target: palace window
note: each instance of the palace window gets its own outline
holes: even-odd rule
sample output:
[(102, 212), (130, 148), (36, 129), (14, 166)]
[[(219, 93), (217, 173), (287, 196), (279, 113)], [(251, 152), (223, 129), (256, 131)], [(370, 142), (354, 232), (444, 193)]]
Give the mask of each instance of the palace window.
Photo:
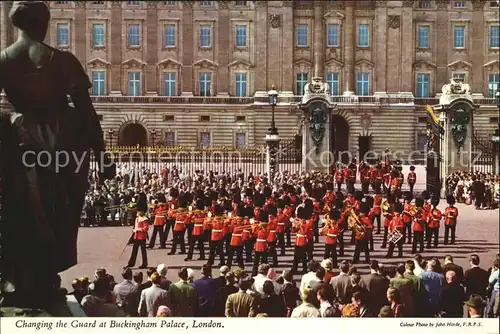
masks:
[(105, 45), (105, 31), (104, 24), (100, 23), (96, 24), (92, 24), (92, 38), (93, 46), (96, 47), (104, 47)]
[(130, 24), (128, 27), (128, 46), (131, 47), (139, 47), (141, 38), (140, 33), (140, 25), (138, 24)]
[(176, 94), (176, 73), (174, 72), (168, 72), (164, 73), (164, 95), (167, 96), (175, 96)]
[(428, 26), (419, 26), (418, 29), (418, 37), (417, 35), (418, 41), (418, 47), (421, 48), (429, 48), (430, 44), (429, 41), (430, 31), (430, 27)]
[(200, 46), (203, 47), (211, 47), (211, 26), (209, 25), (201, 25), (200, 28)]
[(367, 24), (359, 24), (358, 27), (358, 46), (361, 47), (368, 47), (369, 45), (369, 25)]
[(500, 7), (500, 1), (496, 0), (492, 1), (490, 1), (490, 7)]
[(247, 146), (246, 143), (246, 133), (241, 132), (237, 132), (235, 138), (235, 145), (237, 149), (245, 148)]
[(166, 133), (165, 131), (165, 137), (164, 135), (165, 141), (165, 146), (168, 147), (173, 147), (176, 145), (175, 140), (175, 132), (171, 131), (167, 131)]
[(199, 82), (200, 90), (200, 96), (211, 96), (211, 73), (207, 72), (203, 72), (201, 73), (200, 74), (200, 78)]
[(304, 95), (304, 90), (305, 86), (308, 82), (308, 73), (304, 72), (300, 72), (302, 73), (297, 73), (296, 78), (296, 94), (301, 96)]
[(369, 94), (369, 87), (370, 73), (366, 72), (357, 72), (356, 75), (356, 84), (357, 92), (356, 92), (358, 96), (368, 96)]
[(431, 8), (431, 1), (429, 0), (419, 0), (417, 4), (417, 7), (420, 8)]
[(426, 133), (417, 133), (417, 150), (422, 152), (426, 150), (428, 140), (427, 135)]
[(131, 96), (140, 96), (141, 94), (141, 73), (139, 72), (128, 72), (128, 94)]
[(247, 45), (247, 26), (245, 25), (237, 25), (236, 28), (235, 34), (236, 46), (239, 47), (246, 47)]
[(488, 96), (489, 98), (493, 98), (497, 95), (495, 95), (500, 89), (500, 73), (490, 73), (488, 77)]
[(176, 28), (175, 24), (169, 24), (165, 25), (165, 33), (164, 31), (165, 37), (165, 47), (175, 47), (176, 45)]
[(139, 5), (140, 3), (140, 1), (128, 1), (128, 5)]
[(489, 27), (489, 47), (492, 48), (499, 48), (500, 46), (500, 26), (496, 25), (493, 25)]
[(211, 133), (209, 132), (200, 132), (200, 141), (199, 143), (201, 147), (210, 147), (211, 145)]
[(330, 88), (330, 95), (334, 96), (338, 96), (339, 94), (339, 73), (337, 72), (328, 72), (326, 76), (326, 81)]
[(296, 46), (301, 47), (307, 47), (308, 45), (308, 25), (306, 24), (298, 24), (296, 27)]
[(235, 1), (235, 5), (238, 6), (245, 6), (247, 5), (247, 1)]
[(465, 26), (455, 26), (453, 30), (453, 47), (457, 49), (466, 47), (465, 46)]
[(176, 2), (178, 1), (163, 1), (163, 4), (167, 6), (172, 6), (176, 5)]
[(212, 6), (212, 1), (200, 1), (200, 6), (204, 7), (208, 7)]
[(467, 73), (456, 72), (454, 73), (453, 74), (453, 78), (465, 80), (466, 74)]
[(69, 45), (69, 24), (65, 23), (60, 23), (62, 24), (57, 24), (57, 29), (56, 33), (57, 45), (59, 47), (68, 47)]
[(416, 97), (422, 98), (423, 97), (429, 97), (430, 95), (430, 74), (428, 73), (419, 73), (417, 74), (416, 85)]
[(104, 71), (93, 71), (92, 74), (92, 95), (98, 96), (102, 96), (105, 95), (105, 84), (106, 72)]
[(457, 8), (465, 8), (466, 6), (466, 1), (454, 1), (454, 7)]
[(337, 24), (328, 24), (327, 27), (327, 46), (330, 47), (335, 47), (339, 46), (339, 25)]
[(247, 74), (245, 73), (236, 73), (235, 78), (235, 86), (236, 84), (235, 95), (238, 97), (246, 97), (247, 95)]

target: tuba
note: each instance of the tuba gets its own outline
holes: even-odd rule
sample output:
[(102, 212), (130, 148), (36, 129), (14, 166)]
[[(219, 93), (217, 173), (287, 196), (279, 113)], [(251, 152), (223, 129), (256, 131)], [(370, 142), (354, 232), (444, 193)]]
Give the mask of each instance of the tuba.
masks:
[(365, 225), (360, 221), (358, 215), (353, 211), (355, 210), (350, 209), (348, 213), (347, 221), (349, 229), (350, 229), (361, 235), (362, 238), (367, 233)]
[(391, 210), (390, 203), (386, 200), (384, 200), (381, 206), (381, 210), (383, 214), (386, 214), (390, 212)]

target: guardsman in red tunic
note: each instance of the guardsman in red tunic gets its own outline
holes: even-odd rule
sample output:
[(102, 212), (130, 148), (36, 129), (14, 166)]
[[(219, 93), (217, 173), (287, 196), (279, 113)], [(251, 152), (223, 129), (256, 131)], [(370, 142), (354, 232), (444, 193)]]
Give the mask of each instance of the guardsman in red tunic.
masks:
[(189, 246), (187, 258), (184, 260), (187, 261), (191, 260), (194, 252), (195, 245), (197, 244), (200, 255), (200, 258), (197, 260), (205, 260), (205, 256), (204, 241), (205, 241), (204, 234), (204, 223), (207, 215), (204, 209), (204, 201), (202, 198), (198, 198), (195, 204), (195, 210), (191, 217), (191, 223), (193, 224), (192, 237)]
[(404, 196), (404, 200), (405, 202), (403, 211), (402, 215), (402, 219), (405, 226), (404, 230), (403, 231), (403, 239), (405, 240), (407, 236), (407, 243), (410, 244), (412, 243), (412, 230), (413, 214), (415, 209), (411, 202), (413, 198), (412, 199), (412, 194), (409, 192), (405, 192)]
[(280, 255), (283, 256), (285, 255), (285, 231), (287, 223), (287, 219), (289, 222), (289, 217), (285, 214), (284, 209), (284, 200), (280, 198), (276, 202), (276, 210), (277, 208), (276, 217), (276, 224), (277, 244), (277, 248), (281, 249)]
[(376, 169), (375, 174), (375, 179), (374, 183), (375, 185), (374, 192), (377, 194), (381, 194), (382, 190), (382, 187), (384, 179), (384, 174), (383, 169), (381, 163), (378, 163), (375, 168)]
[(345, 169), (345, 175), (347, 190), (349, 193), (353, 193), (355, 190), (354, 186), (356, 181), (357, 168), (356, 167), (356, 161), (353, 159), (351, 163)]
[(402, 188), (404, 181), (404, 175), (402, 171), (402, 167), (400, 165), (398, 168), (397, 182), (397, 186), (399, 190), (402, 190)]
[(387, 172), (383, 174), (383, 182), (384, 192), (387, 194), (389, 194), (391, 190), (391, 180), (392, 182), (391, 176), (391, 172)]
[(297, 216), (292, 224), (292, 231), (296, 233), (294, 252), (294, 257), (292, 266), (291, 270), (290, 270), (292, 274), (296, 274), (299, 263), (302, 263), (302, 267), (303, 269), (302, 274), (305, 274), (307, 271), (307, 246), (308, 242), (307, 237), (307, 232), (309, 228), (309, 224), (305, 217), (305, 207), (299, 207), (298, 211)]
[(153, 230), (152, 235), (149, 242), (149, 247), (150, 249), (154, 248), (157, 234), (160, 240), (160, 247), (164, 249), (164, 228), (165, 226), (167, 209), (165, 204), (161, 203), (157, 200), (155, 200), (154, 205), (154, 211)]
[(399, 171), (396, 169), (392, 171), (390, 181), (390, 191), (393, 195), (394, 194), (399, 190), (399, 183), (398, 179), (399, 175)]
[(413, 191), (416, 181), (417, 177), (415, 171), (415, 166), (410, 166), (410, 172), (408, 173), (407, 180), (410, 190), (410, 191), (413, 195)]
[(372, 213), (377, 224), (377, 232), (375, 233), (380, 234), (381, 232), (381, 205), (383, 200), (382, 196), (378, 195), (379, 194), (374, 194), (373, 197), (373, 202)]
[(248, 225), (249, 223), (247, 219), (245, 219), (245, 210), (244, 206), (240, 204), (236, 209), (237, 213), (237, 217), (232, 219), (232, 230), (230, 243), (230, 247), (228, 255), (228, 260), (227, 265), (231, 268), (234, 255), (236, 254), (236, 262), (240, 268), (244, 268), (243, 255), (243, 232), (245, 225)]
[(456, 228), (458, 213), (458, 208), (454, 206), (455, 204), (455, 198), (450, 194), (447, 198), (447, 202), (449, 205), (445, 210), (444, 216), (445, 218), (445, 229), (444, 244), (447, 245), (450, 234), (451, 230), (451, 244), (455, 244), (455, 236)]
[[(224, 229), (224, 250), (226, 255), (229, 254), (230, 244), (232, 233), (232, 225), (228, 223), (229, 224), (225, 224)], [(225, 200), (223, 204), (224, 213), (227, 218), (228, 222), (232, 222), (231, 221), (233, 217), (233, 210), (232, 205), (230, 200)]]
[(168, 211), (168, 215), (167, 213), (164, 238), (165, 244), (168, 239), (170, 231), (173, 227), (175, 223), (175, 211), (178, 207), (178, 203), (179, 192), (177, 188), (171, 188), (169, 192)]
[(422, 253), (424, 250), (424, 234), (427, 224), (427, 213), (424, 207), (424, 199), (418, 196), (415, 200), (416, 213), (413, 218), (412, 228), (413, 232), (412, 254), (416, 253), (417, 249), (417, 243), (419, 246), (419, 253)]
[[(427, 218), (429, 217), (431, 213), (432, 207), (429, 202), (430, 196), (430, 195), (428, 191), (424, 190), (423, 192), (422, 190), (421, 196), (424, 200), (424, 204), (423, 207), (426, 212), (426, 216)], [(429, 237), (430, 233), (430, 229), (428, 228), (428, 224), (426, 224), (426, 226), (424, 240), (427, 240)]]
[(258, 272), (258, 268), (261, 263), (267, 263), (268, 259), (268, 247), (267, 240), (269, 235), (268, 218), (269, 218), (267, 212), (262, 210), (260, 213), (259, 219), (256, 223), (257, 225), (253, 232), (255, 237), (254, 252), (254, 259), (253, 263), (252, 276), (256, 276)]
[(368, 216), (370, 209), (367, 203), (362, 203), (360, 207), (359, 221), (364, 227), (364, 231), (356, 230), (356, 236), (355, 234), (356, 241), (354, 253), (353, 258), (353, 265), (359, 262), (360, 255), (362, 251), (364, 251), (365, 257), (365, 263), (370, 263), (370, 257), (369, 242), (371, 238), (373, 227), (370, 217)]
[(338, 247), (338, 255), (343, 257), (344, 253), (344, 249), (345, 245), (344, 240), (344, 235), (343, 237), (344, 231), (348, 229), (347, 223), (345, 219), (343, 211), (344, 211), (343, 197), (343, 193), (337, 193), (336, 195), (336, 199), (334, 202), (334, 207), (333, 205), (332, 210), (334, 209), (339, 210), (341, 214), (337, 222), (339, 226), (339, 231), (337, 239)]
[(374, 252), (374, 240), (373, 235), (375, 216), (376, 216), (375, 211), (373, 207), (374, 199), (372, 196), (366, 196), (365, 201), (366, 205), (368, 206), (369, 210), (367, 215), (370, 220), (371, 225), (372, 229), (369, 240), (369, 248), (370, 252)]
[[(440, 223), (443, 217), (442, 213), (437, 207), (440, 201), (439, 197), (433, 197), (431, 201), (432, 208), (428, 217), (428, 226), (429, 230), (427, 242), (427, 248), (430, 249), (432, 243), (435, 249), (438, 245), (438, 239), (439, 233)], [(434, 238), (433, 242), (432, 242), (432, 238)]]
[(277, 208), (273, 205), (269, 205), (267, 211), (269, 215), (268, 222), (269, 220), (268, 229), (269, 233), (267, 239), (268, 251), (269, 257), (271, 257), (273, 261), (273, 267), (278, 267), (277, 241), (278, 239), (277, 233), (278, 229), (278, 220), (277, 216), (278, 216)]
[(139, 199), (137, 203), (137, 218), (136, 216), (133, 232), (133, 246), (131, 256), (128, 262), (127, 267), (131, 268), (135, 266), (135, 264), (139, 248), (141, 249), (142, 261), (142, 265), (138, 268), (142, 269), (147, 268), (148, 264), (147, 254), (146, 247), (146, 243), (148, 236), (149, 223), (145, 213), (147, 210), (147, 202), (145, 198), (143, 199)]
[(367, 194), (369, 192), (370, 180), (370, 169), (368, 165), (363, 161), (362, 160), (358, 168), (360, 176), (361, 185), (363, 194)]
[(341, 215), (340, 211), (336, 209), (332, 209), (327, 215), (324, 221), (325, 223), (320, 233), (325, 236), (325, 246), (324, 259), (331, 259), (333, 264), (333, 268), (337, 268), (337, 240), (340, 229), (338, 221)]
[(340, 192), (341, 190), (342, 184), (344, 181), (344, 172), (342, 168), (342, 164), (339, 162), (338, 162), (335, 174), (335, 181), (337, 185), (337, 191)]
[(187, 225), (189, 222), (190, 214), (187, 209), (188, 204), (186, 200), (185, 194), (184, 193), (179, 196), (178, 203), (179, 206), (175, 218), (175, 222), (173, 228), (173, 239), (171, 252), (168, 253), (168, 255), (175, 255), (178, 244), (180, 247), (180, 254), (186, 254), (185, 247), (185, 239), (184, 237)]
[(326, 192), (325, 196), (323, 198), (323, 203), (331, 208), (335, 199), (335, 195), (333, 191), (333, 183), (331, 182), (326, 182), (325, 186)]
[(387, 240), (389, 232), (389, 229), (390, 223), (394, 216), (394, 208), (395, 200), (394, 195), (390, 194), (388, 194), (386, 199), (387, 203), (389, 209), (387, 211), (383, 212), (384, 220), (384, 230), (383, 239), (382, 243), (381, 248), (386, 248), (387, 246)]
[(291, 241), (291, 235), (292, 225), (290, 220), (293, 216), (294, 212), (294, 208), (293, 207), (290, 203), (290, 198), (286, 196), (283, 198), (285, 207), (283, 211), (284, 214), (288, 219), (285, 220), (285, 232), (287, 248), (292, 246)]
[(224, 225), (226, 220), (223, 215), (224, 211), (222, 206), (216, 205), (214, 209), (215, 213), (215, 217), (212, 217), (211, 222), (212, 227), (211, 232), (210, 247), (210, 251), (207, 265), (213, 266), (216, 255), (219, 255), (220, 259), (219, 267), (225, 265), (223, 245), (224, 239)]
[[(396, 202), (394, 205), (394, 215), (389, 224), (389, 233), (391, 234), (397, 231), (402, 234), (404, 226), (404, 224), (402, 220), (403, 204)], [(397, 246), (398, 250), (398, 257), (403, 257), (403, 248), (404, 238), (400, 238), (400, 240), (396, 242), (389, 242), (388, 252), (385, 257), (388, 258), (392, 258), (395, 246)]]

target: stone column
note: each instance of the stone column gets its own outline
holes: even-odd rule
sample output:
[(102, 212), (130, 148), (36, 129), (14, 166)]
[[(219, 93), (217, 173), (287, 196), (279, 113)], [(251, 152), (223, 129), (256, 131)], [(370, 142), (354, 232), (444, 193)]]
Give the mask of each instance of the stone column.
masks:
[(373, 55), (375, 64), (378, 64), (375, 68), (374, 85), (374, 92), (387, 92), (387, 18), (387, 3), (384, 1), (376, 1), (377, 6), (375, 12), (375, 21), (374, 29), (376, 29), (374, 34), (375, 40), (375, 46)]
[(466, 79), (471, 83), (471, 89), (473, 93), (483, 93), (484, 89), (483, 88), (487, 80), (484, 77), (483, 65), (487, 62), (485, 59), (484, 44), (488, 44), (488, 40), (484, 38), (485, 34), (485, 16), (483, 10), (484, 2), (478, 2), (473, 3), (472, 30), (467, 41), (471, 40), (471, 47), (470, 54), (471, 64), (473, 69), (478, 69), (480, 70), (469, 71), (468, 75), (472, 77)]
[(194, 52), (193, 48), (197, 46), (197, 44), (192, 42), (192, 37), (195, 29), (193, 19), (193, 1), (182, 1), (183, 10), (182, 23), (183, 35), (187, 42), (183, 44), (182, 65), (182, 94), (192, 95), (194, 90), (193, 81), (194, 80), (193, 73), (193, 66)]
[[(448, 53), (449, 45), (448, 43), (450, 34), (448, 31), (449, 20), (447, 6), (448, 1), (442, 2), (437, 2), (438, 7), (436, 24), (437, 28), (437, 34), (433, 34), (433, 41), (435, 35), (436, 60), (436, 64), (437, 68), (436, 73), (436, 87), (441, 87), (447, 83), (449, 78), (447, 71), (448, 59)], [(430, 46), (433, 48), (433, 45)]]
[(74, 27), (75, 31), (75, 54), (78, 59), (85, 65), (87, 58), (87, 17), (86, 13), (85, 2), (76, 2)]
[[(295, 81), (293, 67), (294, 58), (293, 55), (293, 51), (295, 46), (294, 33), (295, 28), (294, 26), (293, 1), (283, 1), (283, 7), (281, 8), (282, 16), (282, 21), (280, 30), (280, 42), (279, 46), (280, 50), (279, 76), (280, 81), (274, 81), (276, 82), (280, 82), (280, 86), (278, 90), (284, 93), (294, 91)], [(268, 63), (268, 70), (272, 63), (270, 60)], [(268, 84), (272, 84), (275, 82), (268, 81)], [(290, 49), (286, 46), (290, 45)], [(277, 28), (272, 30), (278, 30)]]
[(12, 34), (13, 28), (9, 18), (9, 12), (12, 5), (12, 1), (2, 1), (0, 5), (1, 16), (0, 18), (1, 22), (0, 23), (0, 49), (2, 50), (6, 48), (10, 43), (12, 39)]
[(325, 49), (324, 36), (324, 24), (323, 11), (324, 1), (314, 1), (314, 33), (313, 37), (314, 53), (314, 77), (325, 77), (324, 60)]
[(158, 19), (158, 15), (157, 6), (155, 1), (151, 1), (147, 3), (147, 16), (145, 24), (146, 26), (146, 40), (147, 42), (145, 46), (146, 50), (146, 95), (158, 95), (159, 87), (157, 87), (158, 79), (157, 65), (158, 61), (158, 50), (157, 39), (159, 26), (157, 21)]
[(255, 46), (256, 50), (255, 59), (255, 75), (254, 79), (255, 85), (255, 91), (266, 91), (270, 88), (267, 85), (267, 74), (266, 76), (267, 68), (267, 33), (268, 27), (267, 6), (267, 2), (263, 1), (255, 1), (256, 13), (256, 22), (254, 23), (255, 31)]
[(402, 11), (402, 15), (400, 21), (400, 37), (401, 43), (399, 47), (401, 57), (400, 70), (401, 75), (400, 78), (400, 86), (398, 91), (403, 92), (413, 92), (412, 87), (415, 80), (413, 77), (413, 58), (414, 52), (409, 50), (413, 50), (413, 45), (415, 40), (414, 36), (413, 15), (414, 13), (412, 8), (408, 6), (405, 6)]
[(354, 11), (354, 1), (346, 1), (345, 4), (345, 32), (344, 41), (345, 45), (344, 60), (344, 73), (345, 81), (344, 87), (345, 93), (349, 93), (353, 92), (355, 88), (354, 81), (354, 61), (355, 63), (354, 54), (354, 44), (356, 40), (355, 32)]
[(108, 44), (111, 56), (111, 79), (109, 82), (111, 83), (111, 87), (110, 91), (122, 94), (122, 54), (124, 50), (124, 40), (126, 44), (126, 32), (122, 32), (122, 16), (121, 1), (112, 1), (111, 18), (110, 22), (111, 40)]
[(233, 34), (231, 23), (229, 17), (228, 3), (220, 0), (219, 4), (218, 37), (218, 61), (219, 65), (218, 70), (218, 74), (217, 91), (218, 95), (228, 95), (230, 91), (230, 84), (231, 80), (228, 66), (229, 64), (229, 54), (233, 48), (230, 44), (230, 34)]

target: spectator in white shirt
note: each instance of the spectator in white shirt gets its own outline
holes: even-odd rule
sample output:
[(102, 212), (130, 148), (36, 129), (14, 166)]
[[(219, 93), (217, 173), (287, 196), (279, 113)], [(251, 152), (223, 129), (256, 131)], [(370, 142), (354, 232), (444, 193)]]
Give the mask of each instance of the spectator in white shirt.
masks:
[(291, 318), (302, 318), (321, 317), (320, 311), (312, 304), (312, 298), (314, 298), (317, 296), (313, 296), (312, 289), (307, 288), (301, 291), (301, 295), (302, 303), (292, 311)]
[(270, 280), (267, 276), (266, 276), (270, 268), (271, 267), (267, 264), (260, 264), (258, 268), (258, 273), (254, 278), (253, 276), (254, 282), (252, 288), (255, 292), (257, 292), (262, 298), (265, 295), (263, 289), (264, 282)]
[(302, 276), (301, 282), (300, 285), (300, 290), (301, 292), (305, 290), (307, 288), (311, 288), (314, 282), (318, 282), (320, 280), (319, 279), (316, 275), (317, 270), (321, 267), (320, 263), (316, 261), (310, 261), (308, 265), (308, 272)]

